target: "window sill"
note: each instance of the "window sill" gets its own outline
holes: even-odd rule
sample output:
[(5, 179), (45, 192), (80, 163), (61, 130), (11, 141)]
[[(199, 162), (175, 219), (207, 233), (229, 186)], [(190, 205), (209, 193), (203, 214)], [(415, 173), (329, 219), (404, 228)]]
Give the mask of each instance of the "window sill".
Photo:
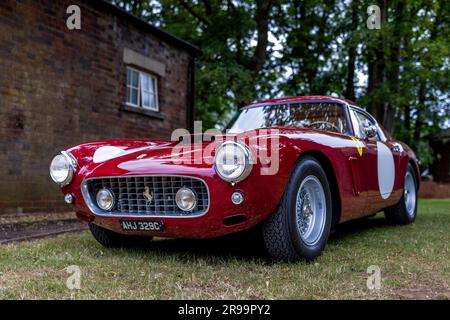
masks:
[(165, 119), (165, 115), (159, 112), (138, 107), (131, 106), (123, 103), (122, 110), (129, 112), (140, 114), (149, 117), (161, 120), (163, 120)]

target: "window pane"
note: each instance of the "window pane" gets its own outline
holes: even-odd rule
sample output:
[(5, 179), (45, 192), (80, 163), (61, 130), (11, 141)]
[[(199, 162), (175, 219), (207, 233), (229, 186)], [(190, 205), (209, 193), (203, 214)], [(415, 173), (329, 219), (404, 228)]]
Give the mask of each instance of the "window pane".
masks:
[(151, 95), (151, 99), (150, 101), (151, 103), (150, 108), (156, 110), (157, 110), (156, 95)]
[(157, 105), (156, 86), (156, 78), (148, 74), (134, 70), (130, 68), (127, 68), (127, 82), (126, 95), (127, 103), (138, 106), (158, 111)]
[(132, 82), (133, 86), (138, 87), (139, 85), (139, 73), (135, 71), (133, 71), (133, 75), (132, 79), (133, 78)]
[[(156, 94), (156, 78), (151, 78), (151, 89), (150, 91), (154, 94)], [(155, 98), (156, 100), (156, 95)]]
[(127, 69), (127, 86), (130, 86), (131, 84), (131, 74), (133, 72), (129, 69)]
[(228, 127), (232, 133), (241, 132), (258, 128), (264, 128), (276, 126), (291, 127), (299, 127), (308, 128), (346, 134), (348, 133), (347, 123), (345, 117), (344, 111), (341, 105), (334, 103), (300, 103), (298, 104), (286, 104), (263, 106), (245, 108), (241, 110), (237, 118), (233, 119)]
[(130, 85), (136, 88), (139, 86), (139, 74), (138, 72), (134, 70), (128, 69), (128, 71), (129, 85)]
[(146, 108), (149, 108), (150, 106), (150, 94), (144, 91), (142, 93), (142, 106)]
[(356, 137), (360, 138), (364, 138), (361, 135), (361, 131), (362, 129), (360, 127), (359, 121), (354, 111), (352, 109), (350, 112), (351, 119), (353, 126), (354, 132)]
[(130, 94), (130, 99), (128, 100), (131, 104), (138, 105), (138, 90), (133, 88), (129, 88)]
[(149, 77), (147, 75), (141, 74), (141, 80), (142, 90), (149, 91)]
[[(355, 136), (363, 140), (366, 136), (365, 129), (366, 128), (372, 125), (375, 125), (372, 120), (363, 114), (359, 112), (351, 110), (351, 114), (352, 120), (354, 126), (355, 132)], [(378, 140), (378, 134), (376, 139)]]

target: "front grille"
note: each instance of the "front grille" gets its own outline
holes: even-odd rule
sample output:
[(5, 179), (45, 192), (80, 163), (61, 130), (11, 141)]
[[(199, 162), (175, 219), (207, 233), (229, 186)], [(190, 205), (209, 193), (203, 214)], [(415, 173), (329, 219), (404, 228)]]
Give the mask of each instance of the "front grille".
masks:
[[(133, 177), (117, 177), (99, 178), (88, 180), (86, 184), (91, 203), (95, 208), (96, 213), (108, 214), (106, 213), (127, 215), (190, 216), (199, 215), (207, 211), (209, 204), (208, 190), (204, 182), (196, 178), (176, 176), (135, 176)], [(178, 190), (183, 187), (187, 187), (193, 190), (197, 196), (197, 205), (190, 211), (183, 211), (176, 206), (175, 197)], [(103, 188), (110, 189), (114, 194), (116, 201), (113, 209), (109, 212), (104, 211), (99, 208), (96, 203), (96, 196), (98, 191)], [(150, 203), (144, 196), (146, 190), (152, 194), (153, 198)]]

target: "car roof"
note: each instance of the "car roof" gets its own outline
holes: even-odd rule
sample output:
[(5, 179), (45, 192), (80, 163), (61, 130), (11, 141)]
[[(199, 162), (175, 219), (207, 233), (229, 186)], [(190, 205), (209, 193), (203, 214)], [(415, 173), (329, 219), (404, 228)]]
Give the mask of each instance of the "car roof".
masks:
[(303, 102), (314, 101), (324, 101), (322, 102), (329, 101), (340, 102), (348, 104), (355, 104), (351, 101), (347, 100), (343, 98), (334, 97), (330, 96), (293, 96), (289, 97), (286, 97), (266, 100), (252, 103), (245, 106), (244, 107), (244, 108), (257, 106), (262, 105), (267, 105), (283, 103)]

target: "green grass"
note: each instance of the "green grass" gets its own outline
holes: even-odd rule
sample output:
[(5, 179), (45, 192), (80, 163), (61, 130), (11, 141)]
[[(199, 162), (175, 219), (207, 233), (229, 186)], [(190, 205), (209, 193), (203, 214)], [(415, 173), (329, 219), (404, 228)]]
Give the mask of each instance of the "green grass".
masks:
[[(421, 298), (450, 299), (450, 200), (421, 200), (417, 221), (409, 226), (395, 227), (386, 225), (382, 213), (370, 219), (344, 225), (330, 240), (323, 255), (312, 263), (274, 263), (267, 260), (253, 244), (244, 238), (239, 238), (199, 241), (177, 240), (156, 240), (147, 248), (113, 249), (102, 248), (87, 232), (32, 242), (0, 246), (0, 299), (92, 299), (220, 299), (224, 298), (251, 299), (351, 299)], [(66, 267), (77, 264), (81, 269), (81, 290), (69, 290), (66, 286)], [(381, 267), (382, 285), (380, 291), (367, 290), (367, 268), (372, 265)]]

